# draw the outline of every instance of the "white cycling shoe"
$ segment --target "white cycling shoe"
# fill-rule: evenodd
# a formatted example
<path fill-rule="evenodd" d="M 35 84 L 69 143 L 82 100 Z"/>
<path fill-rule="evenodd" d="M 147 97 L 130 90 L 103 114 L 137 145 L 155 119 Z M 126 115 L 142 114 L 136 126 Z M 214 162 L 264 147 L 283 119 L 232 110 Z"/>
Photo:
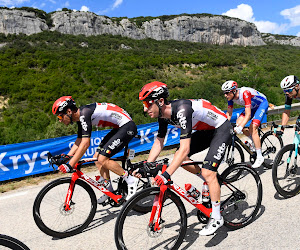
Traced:
<path fill-rule="evenodd" d="M 128 189 L 128 193 L 126 197 L 126 201 L 130 199 L 136 192 L 137 190 L 137 186 L 139 179 L 130 175 L 129 175 L 125 177 L 124 178 L 124 179 L 127 183 Z"/>
<path fill-rule="evenodd" d="M 264 162 L 264 158 L 262 157 L 258 157 L 260 158 L 257 158 L 252 166 L 252 168 L 259 168 Z"/>
<path fill-rule="evenodd" d="M 98 204 L 101 204 L 105 202 L 109 197 L 108 196 L 104 194 L 104 195 L 101 196 L 97 201 Z"/>
<path fill-rule="evenodd" d="M 204 236 L 206 236 L 214 234 L 218 228 L 219 229 L 224 223 L 224 220 L 222 216 L 220 220 L 219 220 L 212 218 L 209 219 L 208 223 L 199 233 L 199 235 Z"/>

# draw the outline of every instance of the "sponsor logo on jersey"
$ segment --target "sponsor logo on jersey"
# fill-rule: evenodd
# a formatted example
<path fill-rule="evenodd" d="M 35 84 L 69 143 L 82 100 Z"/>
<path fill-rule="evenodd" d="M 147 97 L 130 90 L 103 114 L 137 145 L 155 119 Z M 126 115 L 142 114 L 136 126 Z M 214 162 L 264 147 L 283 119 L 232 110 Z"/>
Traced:
<path fill-rule="evenodd" d="M 117 139 L 113 141 L 111 145 L 107 146 L 112 150 L 114 150 L 116 146 L 118 146 L 121 142 L 121 140 L 119 139 Z"/>
<path fill-rule="evenodd" d="M 212 157 L 216 158 L 214 159 L 221 160 L 222 156 L 224 153 L 226 148 L 226 144 L 224 143 L 222 143 L 221 147 L 220 145 L 217 151 L 217 154 Z"/>
<path fill-rule="evenodd" d="M 88 127 L 87 123 L 85 121 L 85 116 L 80 116 L 80 119 L 81 125 L 84 131 L 87 131 Z"/>
<path fill-rule="evenodd" d="M 179 110 L 177 114 L 177 118 L 179 121 L 181 128 L 186 129 L 186 122 L 187 124 L 186 116 L 182 113 L 186 110 L 184 109 L 180 109 L 182 110 Z"/>
<path fill-rule="evenodd" d="M 213 120 L 217 120 L 218 119 L 218 115 L 212 112 L 213 111 L 208 111 L 207 113 L 207 117 Z"/>
<path fill-rule="evenodd" d="M 107 155 L 108 154 L 111 154 L 111 151 L 110 150 L 106 150 Z"/>
<path fill-rule="evenodd" d="M 135 135 L 134 134 L 134 132 L 132 131 L 127 131 L 127 134 L 131 136 Z"/>
<path fill-rule="evenodd" d="M 116 113 L 111 113 L 111 116 L 116 119 L 119 120 L 123 119 L 122 118 L 122 116 L 120 114 Z"/>

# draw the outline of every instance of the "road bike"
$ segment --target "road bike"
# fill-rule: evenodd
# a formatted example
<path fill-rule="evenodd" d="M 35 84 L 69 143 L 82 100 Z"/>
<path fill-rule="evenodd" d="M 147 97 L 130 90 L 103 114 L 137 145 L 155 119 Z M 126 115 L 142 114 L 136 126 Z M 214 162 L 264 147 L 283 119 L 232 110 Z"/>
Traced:
<path fill-rule="evenodd" d="M 0 234 L 0 249 L 4 249 L 21 250 L 29 250 L 29 248 L 22 242 L 18 240 L 17 239 L 6 235 Z M 1 246 L 4 247 L 6 248 L 1 248 Z"/>
<path fill-rule="evenodd" d="M 274 186 L 277 192 L 285 198 L 289 198 L 294 196 L 300 192 L 300 166 L 298 161 L 300 137 L 300 121 L 297 120 L 296 125 L 288 125 L 283 127 L 288 128 L 295 128 L 295 134 L 293 143 L 285 146 L 279 151 L 275 158 L 272 171 L 272 177 Z"/>
<path fill-rule="evenodd" d="M 96 212 L 97 204 L 97 199 L 92 186 L 105 194 L 110 198 L 103 205 L 109 204 L 114 207 L 118 207 L 124 203 L 127 192 L 127 183 L 121 178 L 116 179 L 118 187 L 114 192 L 110 192 L 100 183 L 82 172 L 81 169 L 84 164 L 93 162 L 97 160 L 96 158 L 88 158 L 86 159 L 81 159 L 75 166 L 71 177 L 66 177 L 57 179 L 47 184 L 38 194 L 34 202 L 33 209 L 33 215 L 35 222 L 41 231 L 48 235 L 57 238 L 62 238 L 71 236 L 79 233 L 87 227 L 93 219 Z M 123 157 L 115 158 L 113 160 L 122 162 L 122 168 L 130 172 L 138 168 L 144 168 L 144 160 L 137 163 L 131 163 L 132 151 L 128 150 L 128 144 L 125 148 Z M 137 192 L 152 185 L 149 177 L 139 179 Z M 152 209 L 145 203 L 136 204 L 135 209 L 142 213 Z M 48 152 L 48 159 L 51 166 L 55 169 L 54 164 L 58 165 L 57 160 L 58 156 L 53 156 Z M 165 158 L 154 163 L 155 164 L 167 164 L 169 159 Z"/>
<path fill-rule="evenodd" d="M 193 198 L 187 191 L 171 181 L 160 187 L 149 187 L 136 194 L 124 205 L 119 214 L 115 226 L 115 242 L 118 249 L 178 249 L 182 243 L 186 233 L 187 227 L 187 215 L 185 207 L 180 197 L 184 199 L 197 208 L 197 217 L 200 222 L 207 223 L 211 213 L 211 202 L 202 202 L 202 198 L 198 199 Z M 252 222 L 255 218 L 261 205 L 262 197 L 262 184 L 258 173 L 252 168 L 243 162 L 229 166 L 220 176 L 218 173 L 218 178 L 221 188 L 221 213 L 224 219 L 225 226 L 233 230 L 241 228 Z M 146 198 L 148 204 L 151 200 L 152 207 L 151 211 L 147 213 L 140 213 L 134 209 L 135 205 Z M 180 166 L 195 164 L 203 164 L 203 162 L 197 161 L 185 162 Z M 232 176 L 236 176 L 239 172 L 238 178 L 232 178 Z"/>
<path fill-rule="evenodd" d="M 264 156 L 265 160 L 263 164 L 265 168 L 271 169 L 273 165 L 274 159 L 279 150 L 283 147 L 283 141 L 281 137 L 274 135 L 273 128 L 279 127 L 273 122 L 269 131 L 265 132 L 264 133 L 261 127 L 258 128 L 258 133 L 261 140 L 261 144 L 262 154 Z M 248 153 L 250 162 L 253 164 L 256 159 L 256 152 L 254 146 L 250 146 L 245 144 L 233 131 L 232 134 L 232 143 L 228 147 L 225 154 L 224 160 L 229 166 L 235 163 L 245 162 L 245 156 L 244 152 Z"/>

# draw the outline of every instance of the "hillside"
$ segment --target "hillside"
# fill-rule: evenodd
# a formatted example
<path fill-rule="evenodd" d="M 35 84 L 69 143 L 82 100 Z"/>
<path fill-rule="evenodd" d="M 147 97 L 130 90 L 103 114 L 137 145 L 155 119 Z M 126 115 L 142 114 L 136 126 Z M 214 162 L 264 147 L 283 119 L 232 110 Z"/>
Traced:
<path fill-rule="evenodd" d="M 151 39 L 135 40 L 119 36 L 103 35 L 99 36 L 67 35 L 56 32 L 44 32 L 30 36 L 20 35 L 0 35 L 0 94 L 2 103 L 9 102 L 1 109 L 0 126 L 1 145 L 67 135 L 76 132 L 75 127 L 66 128 L 57 122 L 51 111 L 52 103 L 62 95 L 72 95 L 79 105 L 95 102 L 112 102 L 126 109 L 131 115 L 137 124 L 147 123 L 153 121 L 143 115 L 142 106 L 138 99 L 138 92 L 144 84 L 154 80 L 158 80 L 167 83 L 170 89 L 171 98 L 205 98 L 222 109 L 226 109 L 226 102 L 220 89 L 221 84 L 228 79 L 234 79 L 241 85 L 253 87 L 266 94 L 270 102 L 278 105 L 284 103 L 284 97 L 279 85 L 280 81 L 287 75 L 291 74 L 300 75 L 300 52 L 299 47 L 276 45 L 270 45 L 254 47 L 223 46 L 174 41 L 158 41 Z"/>

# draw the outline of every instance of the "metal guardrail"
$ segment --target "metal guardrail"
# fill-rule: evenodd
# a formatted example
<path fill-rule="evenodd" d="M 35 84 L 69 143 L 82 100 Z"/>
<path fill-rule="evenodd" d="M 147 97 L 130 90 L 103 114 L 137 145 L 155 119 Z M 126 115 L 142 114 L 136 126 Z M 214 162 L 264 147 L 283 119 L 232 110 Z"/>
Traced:
<path fill-rule="evenodd" d="M 271 115 L 282 114 L 285 108 L 285 105 L 280 105 L 282 106 L 275 106 L 273 109 L 269 108 L 268 111 L 268 115 Z M 300 110 L 300 103 L 295 103 L 297 104 L 292 104 L 292 106 L 291 111 Z"/>

